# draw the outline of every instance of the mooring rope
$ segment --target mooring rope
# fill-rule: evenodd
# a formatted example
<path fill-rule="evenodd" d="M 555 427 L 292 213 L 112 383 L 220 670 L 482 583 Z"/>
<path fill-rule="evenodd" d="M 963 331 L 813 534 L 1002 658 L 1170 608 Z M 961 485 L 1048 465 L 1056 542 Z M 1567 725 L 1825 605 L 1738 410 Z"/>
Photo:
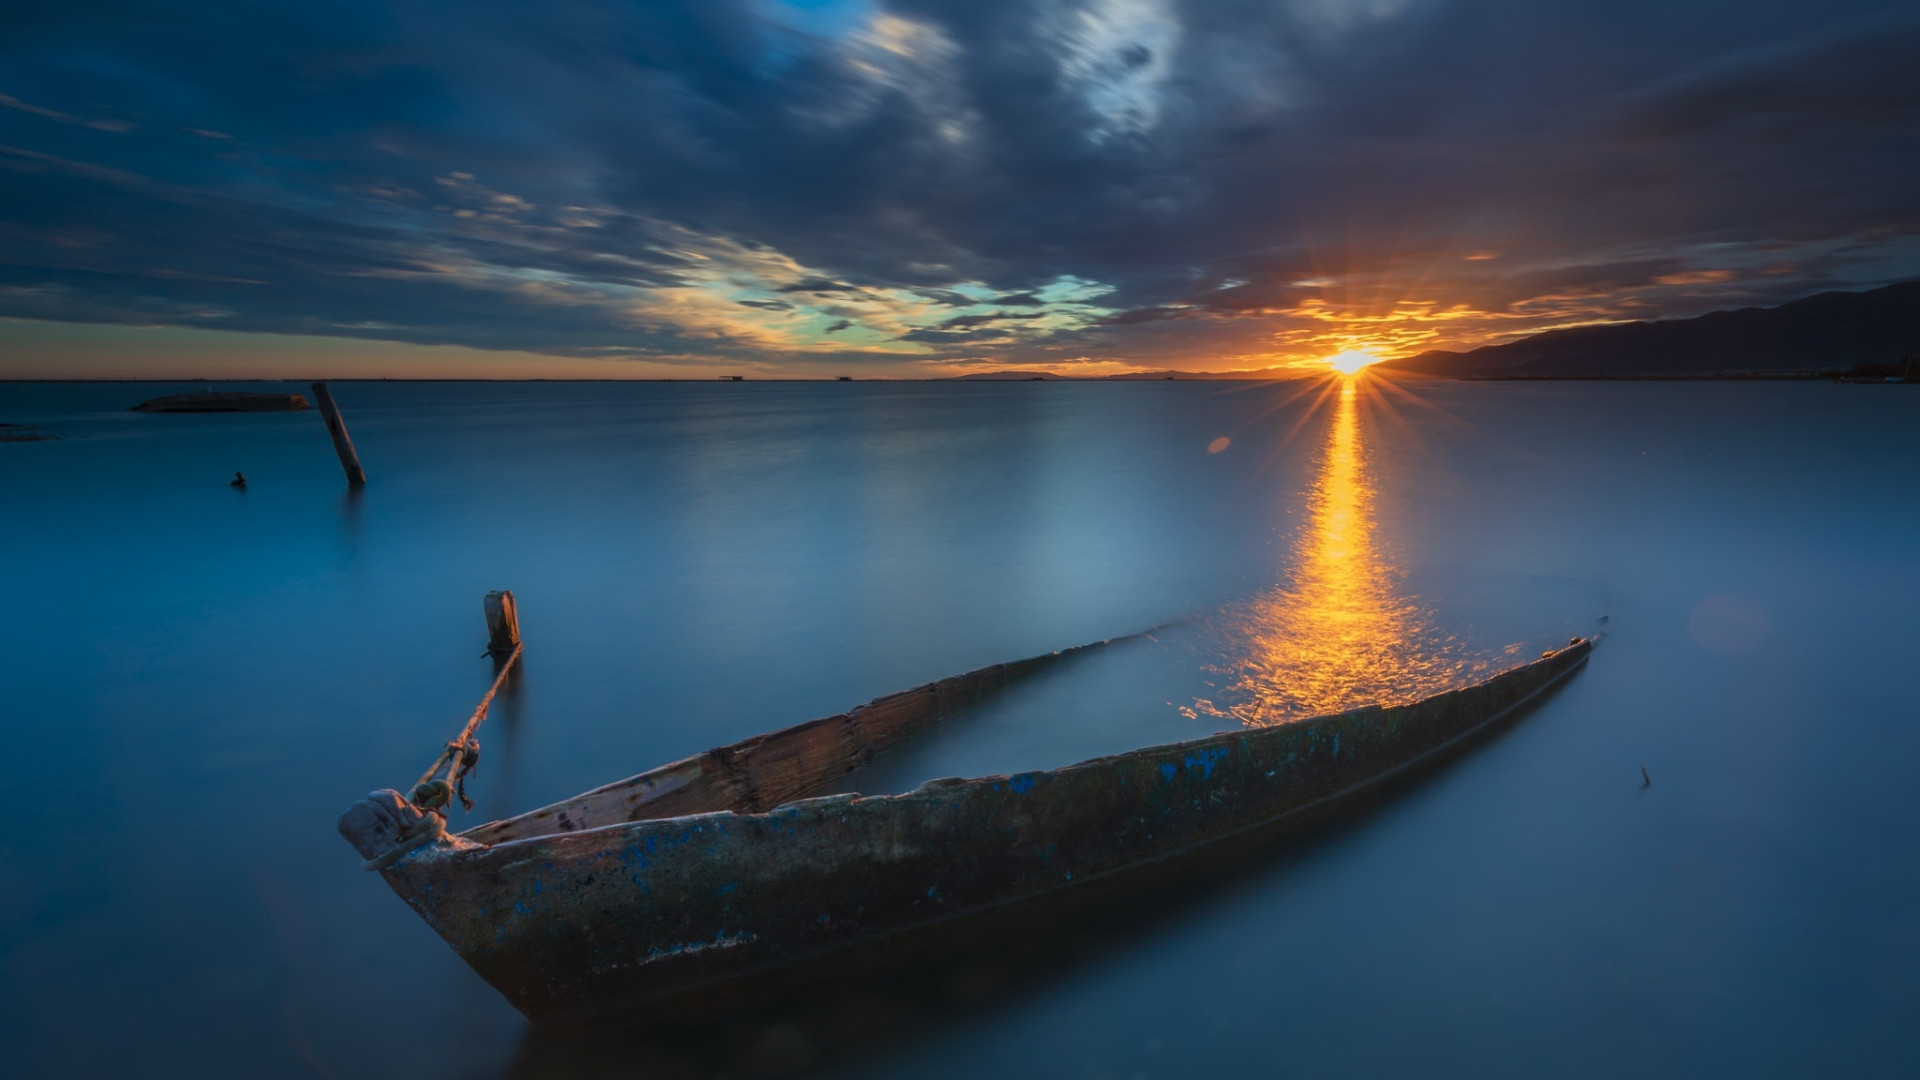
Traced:
<path fill-rule="evenodd" d="M 516 643 L 512 652 L 501 666 L 491 686 L 457 736 L 449 742 L 412 788 L 408 801 L 424 813 L 423 817 L 402 832 L 394 848 L 363 863 L 366 870 L 382 870 L 393 864 L 423 841 L 437 840 L 446 833 L 446 818 L 452 799 L 457 797 L 467 811 L 471 811 L 473 803 L 464 790 L 465 777 L 478 765 L 480 746 L 475 733 L 488 714 L 492 701 L 502 687 L 522 652 L 522 644 Z M 436 777 L 443 767 L 448 770 L 445 779 Z"/>
<path fill-rule="evenodd" d="M 474 734 L 487 715 L 491 702 L 504 684 L 513 666 L 521 656 L 523 645 L 516 643 L 512 652 L 502 666 L 493 683 L 455 739 L 449 742 L 431 766 L 419 778 L 413 788 L 414 802 L 424 807 L 430 804 L 422 802 L 423 788 L 428 788 L 427 798 L 435 799 L 432 805 L 441 806 L 447 803 L 466 774 L 477 764 L 479 746 Z M 449 765 L 449 773 L 444 781 L 435 781 L 435 774 Z M 445 792 L 430 788 L 430 784 L 446 784 Z M 462 795 L 462 800 L 470 810 L 472 804 Z"/>

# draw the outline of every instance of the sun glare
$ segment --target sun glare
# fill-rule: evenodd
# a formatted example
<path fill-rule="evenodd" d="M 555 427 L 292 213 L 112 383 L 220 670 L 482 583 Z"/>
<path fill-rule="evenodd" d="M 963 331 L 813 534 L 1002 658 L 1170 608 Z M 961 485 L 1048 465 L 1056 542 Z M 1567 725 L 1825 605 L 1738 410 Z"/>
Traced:
<path fill-rule="evenodd" d="M 1380 361 L 1382 357 L 1369 352 L 1358 350 L 1347 350 L 1326 358 L 1323 362 L 1332 369 L 1344 375 L 1354 375 L 1363 368 Z"/>

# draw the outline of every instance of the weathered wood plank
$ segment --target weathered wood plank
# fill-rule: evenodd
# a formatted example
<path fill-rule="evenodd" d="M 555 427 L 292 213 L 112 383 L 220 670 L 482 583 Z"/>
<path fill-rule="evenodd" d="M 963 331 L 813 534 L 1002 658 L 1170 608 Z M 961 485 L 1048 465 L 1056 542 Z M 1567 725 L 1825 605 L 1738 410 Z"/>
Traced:
<path fill-rule="evenodd" d="M 330 391 L 325 382 L 317 381 L 311 384 L 317 406 L 325 423 L 350 486 L 358 488 L 366 483 L 366 478 L 342 417 Z"/>
<path fill-rule="evenodd" d="M 851 717 L 843 714 L 797 725 L 719 752 L 727 754 L 735 774 L 743 777 L 747 793 L 740 810 L 764 810 L 813 793 L 824 784 L 855 770 L 872 758 L 872 750 L 859 742 Z"/>
<path fill-rule="evenodd" d="M 839 780 L 879 754 L 932 728 L 945 715 L 1061 660 L 1132 638 L 1118 638 L 972 671 L 878 699 L 850 711 L 737 742 L 584 793 L 567 800 L 504 820 L 486 823 L 459 834 L 468 839 L 491 844 L 608 825 L 723 810 L 754 812 L 808 796 Z"/>
<path fill-rule="evenodd" d="M 511 590 L 496 590 L 486 594 L 483 604 L 489 635 L 488 653 L 496 658 L 508 657 L 521 643 L 516 601 Z"/>

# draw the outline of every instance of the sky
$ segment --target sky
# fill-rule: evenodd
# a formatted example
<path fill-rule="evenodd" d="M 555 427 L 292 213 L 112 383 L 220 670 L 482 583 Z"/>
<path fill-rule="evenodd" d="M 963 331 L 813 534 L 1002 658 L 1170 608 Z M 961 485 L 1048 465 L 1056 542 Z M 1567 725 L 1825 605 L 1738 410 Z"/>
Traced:
<path fill-rule="evenodd" d="M 1558 326 L 1696 314 L 1920 277 L 1920 11 L 1908 0 L 1085 0 L 644 0 L 312 0 L 299 4 L 68 0 L 0 12 L 0 377 L 936 377 L 1004 367 L 1074 373 L 1285 368 L 1353 348 L 1388 356 L 1497 343 Z"/>

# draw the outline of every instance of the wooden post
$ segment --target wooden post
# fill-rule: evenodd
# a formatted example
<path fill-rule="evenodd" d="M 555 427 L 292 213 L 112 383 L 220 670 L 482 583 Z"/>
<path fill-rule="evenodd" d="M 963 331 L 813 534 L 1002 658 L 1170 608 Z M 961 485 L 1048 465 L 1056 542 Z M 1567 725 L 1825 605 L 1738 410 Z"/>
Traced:
<path fill-rule="evenodd" d="M 350 486 L 356 488 L 365 485 L 366 478 L 338 408 L 325 382 L 317 381 L 310 384 L 316 399 L 316 403 L 329 432 Z"/>
<path fill-rule="evenodd" d="M 520 645 L 521 641 L 514 594 L 510 591 L 492 591 L 487 594 L 484 601 L 484 608 L 489 634 L 488 654 L 498 659 L 510 656 Z"/>

